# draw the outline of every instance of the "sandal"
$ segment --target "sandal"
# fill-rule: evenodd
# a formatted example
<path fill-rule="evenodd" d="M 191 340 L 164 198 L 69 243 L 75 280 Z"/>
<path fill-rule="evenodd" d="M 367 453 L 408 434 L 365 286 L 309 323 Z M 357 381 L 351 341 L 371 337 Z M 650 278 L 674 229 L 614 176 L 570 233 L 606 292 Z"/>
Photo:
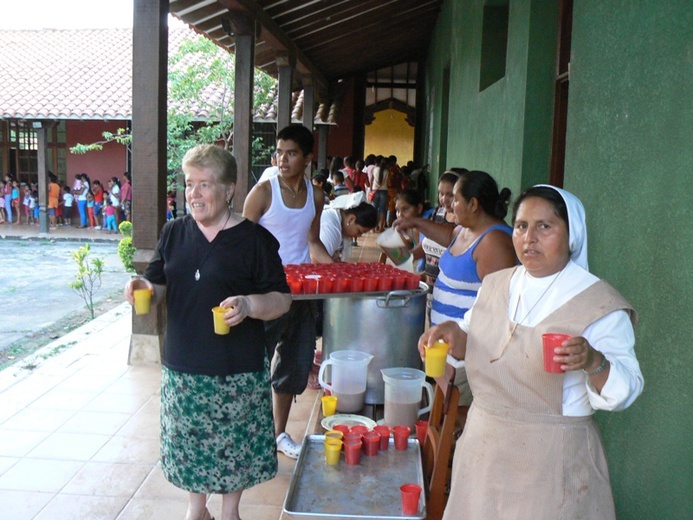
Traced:
<path fill-rule="evenodd" d="M 293 459 L 297 459 L 300 454 L 301 450 L 301 445 L 295 442 L 288 433 L 284 432 L 277 437 L 276 442 L 277 446 L 277 450 L 282 453 L 288 457 Z"/>

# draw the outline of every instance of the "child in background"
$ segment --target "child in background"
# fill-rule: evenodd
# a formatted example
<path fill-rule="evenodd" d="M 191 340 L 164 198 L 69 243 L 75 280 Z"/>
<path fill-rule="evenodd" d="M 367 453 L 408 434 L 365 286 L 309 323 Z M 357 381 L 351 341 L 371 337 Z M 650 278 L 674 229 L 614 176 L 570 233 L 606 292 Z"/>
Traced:
<path fill-rule="evenodd" d="M 26 217 L 27 224 L 31 224 L 33 219 L 33 215 L 31 215 L 30 207 L 31 203 L 31 189 L 29 185 L 25 185 L 23 189 L 23 201 L 22 199 L 23 210 Z"/>
<path fill-rule="evenodd" d="M 96 223 L 94 211 L 95 206 L 95 202 L 93 194 L 89 191 L 86 195 L 87 199 L 87 209 L 89 224 L 89 228 L 92 229 L 96 227 Z"/>
<path fill-rule="evenodd" d="M 338 196 L 349 194 L 349 191 L 346 185 L 344 185 L 344 174 L 340 171 L 336 171 L 332 173 L 332 178 L 334 187 L 333 188 L 333 192 L 335 197 L 340 197 Z"/>
<path fill-rule="evenodd" d="M 0 181 L 0 223 L 5 223 L 6 219 L 5 205 L 5 201 L 4 196 L 1 195 L 4 193 L 5 182 L 1 180 Z"/>
<path fill-rule="evenodd" d="M 27 197 L 25 197 L 25 208 L 27 208 L 28 213 L 27 216 L 27 224 L 38 224 L 38 217 L 37 213 L 38 203 L 38 191 L 31 191 L 29 188 Z M 28 201 L 28 205 L 26 205 L 27 199 Z"/>
<path fill-rule="evenodd" d="M 71 190 L 69 186 L 66 186 L 62 189 L 64 190 L 63 199 L 63 222 L 65 226 L 71 226 L 72 224 L 71 217 L 72 219 L 72 213 L 74 202 L 74 197 L 71 193 Z"/>
<path fill-rule="evenodd" d="M 168 191 L 167 196 L 167 209 L 166 220 L 168 221 L 176 219 L 176 208 L 175 191 Z"/>
<path fill-rule="evenodd" d="M 105 199 L 106 206 L 104 212 L 105 213 L 106 225 L 105 227 L 110 235 L 111 232 L 118 233 L 116 221 L 116 210 L 114 206 L 110 197 Z"/>
<path fill-rule="evenodd" d="M 32 211 L 33 211 L 34 218 L 34 222 L 37 226 L 39 223 L 40 208 L 39 201 L 39 197 L 38 190 L 34 189 L 32 193 L 33 205 Z"/>
<path fill-rule="evenodd" d="M 12 191 L 11 200 L 12 208 L 13 212 L 17 215 L 18 223 L 21 224 L 20 200 L 19 183 L 15 180 L 12 184 Z"/>

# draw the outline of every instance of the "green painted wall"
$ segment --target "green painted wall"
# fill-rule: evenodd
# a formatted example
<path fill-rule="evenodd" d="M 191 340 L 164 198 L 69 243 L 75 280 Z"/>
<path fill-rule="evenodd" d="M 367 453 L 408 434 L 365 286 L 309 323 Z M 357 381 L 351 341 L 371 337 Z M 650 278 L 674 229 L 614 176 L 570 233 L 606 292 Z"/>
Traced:
<path fill-rule="evenodd" d="M 691 71 L 693 32 L 691 0 L 648 1 L 644 0 L 575 0 L 569 100 L 565 186 L 583 200 L 588 215 L 591 271 L 615 285 L 640 313 L 636 349 L 646 381 L 644 395 L 624 413 L 597 413 L 605 444 L 619 520 L 691 518 L 693 479 L 691 392 L 693 297 L 693 234 L 689 219 L 693 212 L 693 195 L 688 185 L 693 169 Z M 511 0 L 506 77 L 479 93 L 480 48 L 483 10 L 483 0 L 449 0 L 444 3 L 428 55 L 426 90 L 427 123 L 424 150 L 435 174 L 452 165 L 486 170 L 517 196 L 521 188 L 548 180 L 553 102 L 553 82 L 558 1 Z M 441 129 L 443 70 L 450 68 L 450 90 L 447 128 Z M 440 161 L 441 139 L 447 139 L 447 156 Z"/>
<path fill-rule="evenodd" d="M 427 98 L 432 135 L 428 140 L 428 156 L 433 172 L 442 173 L 446 168 L 457 166 L 488 171 L 501 186 L 507 186 L 517 195 L 522 185 L 528 185 L 548 178 L 551 139 L 553 75 L 555 51 L 557 8 L 553 2 L 510 1 L 506 71 L 503 78 L 481 91 L 479 89 L 483 11 L 483 0 L 461 1 L 447 1 L 443 6 L 429 56 L 429 85 Z M 443 162 L 439 159 L 440 142 L 446 132 L 440 129 L 441 114 L 445 107 L 441 106 L 444 67 L 450 67 L 450 89 L 447 134 L 447 156 Z M 430 189 L 435 193 L 435 182 Z"/>
<path fill-rule="evenodd" d="M 668 0 L 664 2 L 576 2 L 574 14 L 565 185 L 585 202 L 590 228 L 590 268 L 618 288 L 640 313 L 636 350 L 646 382 L 645 391 L 633 407 L 622 413 L 597 415 L 606 446 L 619 518 L 690 518 L 693 513 L 693 454 L 691 400 L 693 357 L 690 343 L 693 326 L 693 250 L 691 174 L 693 170 L 693 140 L 691 55 L 693 40 L 693 3 Z"/>

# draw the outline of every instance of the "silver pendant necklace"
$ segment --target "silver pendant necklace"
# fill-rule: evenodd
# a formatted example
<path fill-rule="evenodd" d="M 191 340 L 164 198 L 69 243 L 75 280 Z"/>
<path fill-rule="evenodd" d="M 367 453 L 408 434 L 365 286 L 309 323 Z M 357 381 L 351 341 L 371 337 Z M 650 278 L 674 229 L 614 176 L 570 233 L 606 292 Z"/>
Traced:
<path fill-rule="evenodd" d="M 213 251 L 216 245 L 215 241 L 218 235 L 218 233 L 222 231 L 228 222 L 232 213 L 229 210 L 227 218 L 221 228 L 217 232 L 217 234 L 211 244 L 210 248 L 205 255 L 205 256 L 201 262 L 198 262 L 198 267 L 195 272 L 194 277 L 196 282 L 200 280 L 201 276 L 200 272 L 200 268 L 202 268 L 209 256 Z"/>

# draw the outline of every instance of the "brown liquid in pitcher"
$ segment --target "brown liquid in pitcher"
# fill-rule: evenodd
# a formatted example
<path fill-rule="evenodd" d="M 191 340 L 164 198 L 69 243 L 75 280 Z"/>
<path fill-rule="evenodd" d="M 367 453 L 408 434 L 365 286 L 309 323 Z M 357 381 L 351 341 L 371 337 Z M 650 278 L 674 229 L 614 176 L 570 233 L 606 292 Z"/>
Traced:
<path fill-rule="evenodd" d="M 392 427 L 401 425 L 408 426 L 415 432 L 415 424 L 418 418 L 418 412 L 420 408 L 420 402 L 401 403 L 389 401 L 386 398 L 384 408 L 384 423 Z"/>
<path fill-rule="evenodd" d="M 365 391 L 357 393 L 352 393 L 334 392 L 338 399 L 336 408 L 338 412 L 347 413 L 352 413 L 360 411 L 364 407 Z"/>

